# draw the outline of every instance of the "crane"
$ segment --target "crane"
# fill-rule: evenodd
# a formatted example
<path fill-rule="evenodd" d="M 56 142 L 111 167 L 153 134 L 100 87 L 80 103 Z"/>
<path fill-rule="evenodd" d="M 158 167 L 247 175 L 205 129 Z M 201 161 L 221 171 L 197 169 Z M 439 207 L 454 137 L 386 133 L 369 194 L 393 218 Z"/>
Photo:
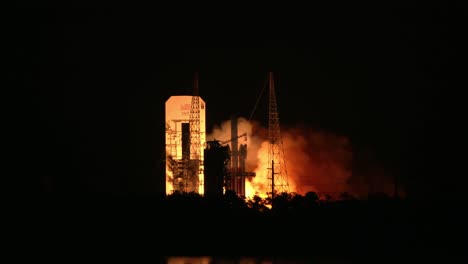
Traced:
<path fill-rule="evenodd" d="M 212 147 L 224 145 L 236 139 L 243 137 L 245 137 L 245 141 L 247 141 L 247 133 L 244 133 L 236 137 L 232 138 L 228 140 L 222 141 L 214 139 L 215 140 L 205 142 L 205 146 L 210 146 Z"/>
<path fill-rule="evenodd" d="M 240 137 L 245 137 L 245 141 L 247 141 L 247 133 L 244 133 L 238 136 L 225 141 L 220 141 L 219 143 L 222 145 L 226 144 L 234 140 L 235 139 L 242 138 Z"/>

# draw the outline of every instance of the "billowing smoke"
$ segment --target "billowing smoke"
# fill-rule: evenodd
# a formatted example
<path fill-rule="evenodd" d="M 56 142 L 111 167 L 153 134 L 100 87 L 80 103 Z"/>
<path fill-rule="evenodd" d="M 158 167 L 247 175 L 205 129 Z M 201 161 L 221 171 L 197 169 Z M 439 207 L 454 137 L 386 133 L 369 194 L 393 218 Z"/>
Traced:
<path fill-rule="evenodd" d="M 248 144 L 248 153 L 246 162 L 246 166 L 248 171 L 252 171 L 258 167 L 259 160 L 257 156 L 263 142 L 267 140 L 267 134 L 264 134 L 264 131 L 256 131 L 257 125 L 253 122 L 241 117 L 237 119 L 238 132 L 238 136 L 244 133 L 247 133 L 247 141 L 245 141 L 244 137 L 238 139 L 239 144 Z M 206 136 L 207 141 L 214 140 L 227 141 L 231 139 L 231 120 L 222 122 L 220 126 L 216 126 L 211 133 Z M 230 148 L 233 149 L 229 142 Z"/>
<path fill-rule="evenodd" d="M 320 132 L 316 132 L 308 128 L 298 127 L 285 129 L 282 131 L 283 146 L 285 157 L 287 176 L 290 191 L 304 194 L 309 191 L 313 191 L 327 193 L 335 193 L 348 191 L 346 183 L 351 174 L 351 165 L 352 153 L 349 145 L 349 141 L 345 138 Z M 257 122 L 248 122 L 245 118 L 238 118 L 238 134 L 247 133 L 247 142 L 248 147 L 247 162 L 246 166 L 248 171 L 255 171 L 257 176 L 249 180 L 246 189 L 248 194 L 258 194 L 263 196 L 267 191 L 268 181 L 267 177 L 268 167 L 268 129 L 260 126 Z M 231 139 L 231 121 L 225 121 L 219 126 L 215 127 L 210 135 L 207 135 L 207 140 L 212 140 L 214 139 L 223 141 Z"/>
<path fill-rule="evenodd" d="M 283 145 L 286 158 L 286 163 L 288 167 L 288 174 L 296 185 L 296 192 L 302 194 L 311 191 L 326 194 L 333 196 L 339 193 L 351 191 L 346 181 L 351 177 L 352 152 L 349 140 L 345 137 L 323 132 L 315 131 L 309 128 L 301 126 L 289 128 L 282 131 Z"/>
<path fill-rule="evenodd" d="M 250 172 L 255 171 L 257 176 L 246 180 L 246 196 L 253 196 L 255 193 L 266 198 L 267 187 L 268 183 L 267 176 L 265 173 L 268 166 L 267 162 L 262 161 L 262 157 L 260 154 L 265 153 L 268 155 L 267 133 L 268 131 L 256 123 L 241 117 L 237 119 L 238 135 L 245 133 L 247 134 L 247 142 L 244 141 L 244 137 L 240 138 L 238 144 L 247 144 L 247 149 L 246 170 Z M 231 139 L 231 120 L 221 122 L 221 125 L 215 127 L 212 133 L 206 136 L 207 140 L 214 140 L 227 141 Z M 229 145 L 232 150 L 231 142 L 228 142 Z"/>
<path fill-rule="evenodd" d="M 337 198 L 341 193 L 348 193 L 354 196 L 362 196 L 362 185 L 368 191 L 368 181 L 357 184 L 351 180 L 353 156 L 350 141 L 347 137 L 337 135 L 329 132 L 319 131 L 300 125 L 281 129 L 284 155 L 289 186 L 289 191 L 304 195 L 307 192 L 311 191 Z M 249 179 L 246 183 L 246 193 L 248 197 L 254 194 L 265 196 L 268 191 L 268 128 L 263 127 L 256 122 L 249 121 L 244 118 L 238 118 L 238 134 L 247 133 L 247 142 L 243 143 L 244 139 L 239 139 L 239 144 L 247 144 L 247 171 L 256 171 L 256 177 Z M 231 126 L 230 121 L 226 121 L 214 128 L 212 133 L 207 136 L 207 140 L 219 140 L 223 141 L 231 139 Z M 378 173 L 376 168 L 373 173 Z"/>

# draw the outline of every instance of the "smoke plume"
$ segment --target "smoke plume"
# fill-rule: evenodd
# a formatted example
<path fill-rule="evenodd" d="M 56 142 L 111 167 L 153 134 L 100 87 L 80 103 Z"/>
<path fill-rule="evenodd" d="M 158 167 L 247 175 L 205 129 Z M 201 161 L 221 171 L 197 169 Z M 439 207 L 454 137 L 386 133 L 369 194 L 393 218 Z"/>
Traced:
<path fill-rule="evenodd" d="M 348 139 L 328 133 L 318 132 L 302 126 L 298 126 L 281 130 L 288 183 L 290 191 L 302 194 L 311 191 L 326 193 L 335 193 L 349 191 L 347 181 L 351 174 L 351 168 L 352 154 Z M 268 129 L 261 126 L 256 122 L 249 121 L 244 118 L 238 118 L 238 134 L 247 133 L 247 142 L 243 143 L 241 138 L 239 143 L 247 144 L 247 171 L 256 171 L 256 176 L 248 181 L 246 189 L 252 188 L 253 193 L 263 196 L 267 191 L 268 181 L 267 177 L 268 161 Z M 220 126 L 216 126 L 211 134 L 207 135 L 207 140 L 219 140 L 223 141 L 231 139 L 231 121 L 224 121 Z"/>

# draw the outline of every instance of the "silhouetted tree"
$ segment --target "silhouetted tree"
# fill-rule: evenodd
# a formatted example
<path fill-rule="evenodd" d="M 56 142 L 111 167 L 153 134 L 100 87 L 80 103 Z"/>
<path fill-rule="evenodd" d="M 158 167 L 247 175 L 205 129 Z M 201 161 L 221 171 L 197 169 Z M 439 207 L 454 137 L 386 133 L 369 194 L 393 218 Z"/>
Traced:
<path fill-rule="evenodd" d="M 348 201 L 351 200 L 356 200 L 356 198 L 354 196 L 347 192 L 342 192 L 341 194 L 340 192 L 339 199 L 342 200 Z"/>
<path fill-rule="evenodd" d="M 316 204 L 319 199 L 319 198 L 316 192 L 307 192 L 305 195 L 306 202 L 309 204 Z"/>
<path fill-rule="evenodd" d="M 254 196 L 246 201 L 249 208 L 250 208 L 256 212 L 257 212 L 261 213 L 266 211 L 268 209 L 266 200 L 257 195 Z"/>
<path fill-rule="evenodd" d="M 291 203 L 290 204 L 291 198 L 291 194 L 284 192 L 275 195 L 272 201 L 272 209 L 274 212 L 279 214 L 287 212 Z"/>
<path fill-rule="evenodd" d="M 227 190 L 224 195 L 224 201 L 228 209 L 229 208 L 232 210 L 243 210 L 247 208 L 247 205 L 243 198 L 239 197 L 235 192 L 231 190 Z"/>

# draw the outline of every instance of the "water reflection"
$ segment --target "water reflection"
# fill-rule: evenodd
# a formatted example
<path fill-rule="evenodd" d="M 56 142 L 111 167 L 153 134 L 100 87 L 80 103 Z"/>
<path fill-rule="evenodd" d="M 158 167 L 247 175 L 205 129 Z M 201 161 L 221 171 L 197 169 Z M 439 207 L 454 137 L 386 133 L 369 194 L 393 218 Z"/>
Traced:
<path fill-rule="evenodd" d="M 166 259 L 166 263 L 169 264 L 209 264 L 213 263 L 212 260 L 212 258 L 208 257 L 167 257 Z"/>
<path fill-rule="evenodd" d="M 317 263 L 317 264 L 324 263 L 330 264 L 331 263 L 346 263 L 339 261 L 329 261 L 331 260 L 324 261 L 305 259 L 285 258 L 261 257 L 242 257 L 232 258 L 222 257 L 200 256 L 170 256 L 165 258 L 165 263 L 168 264 L 294 264 Z"/>

